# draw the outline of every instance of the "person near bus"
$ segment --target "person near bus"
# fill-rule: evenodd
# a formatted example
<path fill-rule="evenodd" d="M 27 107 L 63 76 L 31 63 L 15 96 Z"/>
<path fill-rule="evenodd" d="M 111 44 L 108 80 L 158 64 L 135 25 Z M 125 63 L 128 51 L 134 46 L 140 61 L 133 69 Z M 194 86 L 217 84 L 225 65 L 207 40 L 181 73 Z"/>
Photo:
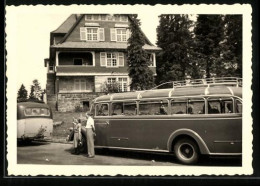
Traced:
<path fill-rule="evenodd" d="M 94 147 L 94 142 L 95 130 L 94 121 L 92 117 L 91 118 L 91 113 L 87 112 L 86 115 L 87 120 L 86 124 L 87 140 L 87 147 L 88 152 L 87 157 L 90 158 L 94 158 L 95 154 Z"/>
<path fill-rule="evenodd" d="M 73 139 L 74 150 L 73 154 L 79 155 L 80 154 L 80 150 L 81 136 L 81 120 L 79 119 L 73 119 L 74 129 L 74 141 Z"/>
<path fill-rule="evenodd" d="M 161 104 L 159 113 L 162 115 L 167 115 L 167 111 L 165 107 L 164 106 L 163 102 L 161 100 Z"/>

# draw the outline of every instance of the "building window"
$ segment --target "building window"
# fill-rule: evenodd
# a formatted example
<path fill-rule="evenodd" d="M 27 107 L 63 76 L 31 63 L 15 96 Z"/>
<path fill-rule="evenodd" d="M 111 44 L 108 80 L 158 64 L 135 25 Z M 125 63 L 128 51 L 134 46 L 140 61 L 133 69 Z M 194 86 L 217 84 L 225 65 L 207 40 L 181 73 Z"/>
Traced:
<path fill-rule="evenodd" d="M 125 77 L 120 77 L 118 78 L 114 77 L 112 78 L 107 78 L 107 83 L 110 85 L 117 83 L 118 85 L 119 90 L 120 92 L 124 92 L 127 91 L 128 85 L 128 79 Z"/>
<path fill-rule="evenodd" d="M 117 41 L 120 42 L 126 42 L 127 40 L 127 36 L 126 29 L 116 29 L 117 33 L 116 31 L 117 35 Z"/>
<path fill-rule="evenodd" d="M 124 54 L 122 53 L 111 53 L 101 52 L 100 55 L 100 62 L 101 66 L 112 67 L 124 66 Z"/>
<path fill-rule="evenodd" d="M 117 57 L 116 53 L 107 53 L 107 66 L 109 67 L 113 67 L 117 66 Z"/>
<path fill-rule="evenodd" d="M 73 59 L 74 65 L 82 65 L 83 63 L 83 59 L 79 58 L 75 58 Z"/>
<path fill-rule="evenodd" d="M 120 17 L 122 22 L 127 22 L 128 21 L 128 17 L 125 15 L 121 15 Z"/>
<path fill-rule="evenodd" d="M 74 82 L 74 90 L 78 91 L 82 91 L 86 90 L 86 80 L 84 79 L 75 79 Z"/>
<path fill-rule="evenodd" d="M 106 15 L 101 15 L 101 20 L 106 20 Z"/>
<path fill-rule="evenodd" d="M 80 38 L 81 40 L 92 41 L 104 41 L 105 39 L 105 37 L 104 28 L 90 27 L 81 27 L 80 30 Z"/>
<path fill-rule="evenodd" d="M 155 54 L 153 53 L 148 54 L 149 56 L 150 65 L 149 66 L 151 67 L 155 67 L 156 66 L 155 62 L 156 64 L 155 59 Z"/>
<path fill-rule="evenodd" d="M 119 86 L 119 90 L 120 92 L 124 92 L 127 91 L 127 78 L 118 78 Z"/>
<path fill-rule="evenodd" d="M 107 80 L 108 84 L 114 84 L 116 82 L 116 78 L 108 78 Z"/>
<path fill-rule="evenodd" d="M 130 33 L 129 29 L 123 28 L 111 28 L 110 31 L 110 40 L 112 41 L 123 42 L 127 42 L 128 38 L 130 37 Z"/>
<path fill-rule="evenodd" d="M 92 15 L 89 15 L 89 14 L 85 16 L 85 19 L 88 20 L 92 20 Z"/>
<path fill-rule="evenodd" d="M 85 20 L 95 20 L 110 21 L 124 22 L 128 22 L 128 16 L 126 15 L 119 15 L 101 14 L 102 15 L 98 14 L 88 14 L 86 15 L 85 16 Z"/>
<path fill-rule="evenodd" d="M 87 40 L 90 41 L 97 41 L 98 39 L 98 28 L 86 28 L 87 32 Z"/>
<path fill-rule="evenodd" d="M 94 20 L 100 20 L 99 14 L 94 14 L 93 17 Z"/>

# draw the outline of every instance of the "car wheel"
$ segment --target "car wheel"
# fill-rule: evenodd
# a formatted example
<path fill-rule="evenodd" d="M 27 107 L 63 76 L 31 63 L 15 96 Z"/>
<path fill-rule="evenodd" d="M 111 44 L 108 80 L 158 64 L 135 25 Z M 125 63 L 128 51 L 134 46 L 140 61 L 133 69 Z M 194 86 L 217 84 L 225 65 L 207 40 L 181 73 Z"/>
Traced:
<path fill-rule="evenodd" d="M 174 148 L 174 152 L 177 158 L 181 163 L 188 164 L 194 164 L 198 161 L 199 155 L 199 150 L 197 145 L 193 140 L 186 138 L 182 138 L 175 143 Z"/>

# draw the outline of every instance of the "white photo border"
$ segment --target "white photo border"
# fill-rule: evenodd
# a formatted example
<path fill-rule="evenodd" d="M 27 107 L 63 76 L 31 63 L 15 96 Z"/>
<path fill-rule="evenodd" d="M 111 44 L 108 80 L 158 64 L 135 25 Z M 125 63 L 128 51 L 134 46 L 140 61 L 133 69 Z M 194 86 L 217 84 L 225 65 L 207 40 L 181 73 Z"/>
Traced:
<path fill-rule="evenodd" d="M 95 175 L 108 175 L 113 176 L 120 175 L 135 176 L 140 175 L 147 176 L 182 175 L 186 176 L 215 175 L 253 175 L 252 160 L 253 147 L 252 142 L 253 138 L 252 131 L 252 89 L 251 91 L 252 79 L 252 8 L 250 4 L 218 5 L 208 5 L 204 4 L 196 5 L 160 5 L 158 4 L 154 6 L 148 5 L 72 5 L 68 6 L 58 5 L 45 5 L 29 6 L 25 5 L 17 6 L 6 6 L 6 51 L 7 49 L 6 64 L 7 69 L 6 74 L 8 79 L 6 93 L 7 98 L 6 102 L 7 106 L 7 147 L 8 175 L 33 176 L 42 175 L 65 176 L 78 175 L 82 176 Z M 124 14 L 129 13 L 147 12 L 147 14 L 154 12 L 164 14 L 241 14 L 243 18 L 243 90 L 243 113 L 242 142 L 243 148 L 242 167 L 220 167 L 210 166 L 206 167 L 196 166 L 165 166 L 120 166 L 120 170 L 117 166 L 85 165 L 43 165 L 17 164 L 17 156 L 16 121 L 17 111 L 16 106 L 17 86 L 17 73 L 19 69 L 16 69 L 17 61 L 12 59 L 17 52 L 14 46 L 16 42 L 16 37 L 14 29 L 16 26 L 16 17 L 20 14 L 45 14 L 50 13 L 54 14 L 58 12 L 77 13 L 86 13 L 86 9 L 88 13 L 98 13 L 102 12 L 111 13 L 120 13 Z"/>

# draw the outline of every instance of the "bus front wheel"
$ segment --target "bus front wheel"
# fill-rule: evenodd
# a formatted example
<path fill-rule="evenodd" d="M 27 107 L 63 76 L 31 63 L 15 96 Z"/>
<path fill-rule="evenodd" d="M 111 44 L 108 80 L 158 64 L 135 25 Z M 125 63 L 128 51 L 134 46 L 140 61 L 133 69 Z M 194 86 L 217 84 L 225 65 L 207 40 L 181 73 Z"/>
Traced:
<path fill-rule="evenodd" d="M 188 164 L 194 164 L 198 161 L 199 155 L 199 150 L 197 144 L 192 140 L 188 138 L 181 138 L 175 143 L 174 148 L 174 152 L 177 158 L 181 163 Z"/>

